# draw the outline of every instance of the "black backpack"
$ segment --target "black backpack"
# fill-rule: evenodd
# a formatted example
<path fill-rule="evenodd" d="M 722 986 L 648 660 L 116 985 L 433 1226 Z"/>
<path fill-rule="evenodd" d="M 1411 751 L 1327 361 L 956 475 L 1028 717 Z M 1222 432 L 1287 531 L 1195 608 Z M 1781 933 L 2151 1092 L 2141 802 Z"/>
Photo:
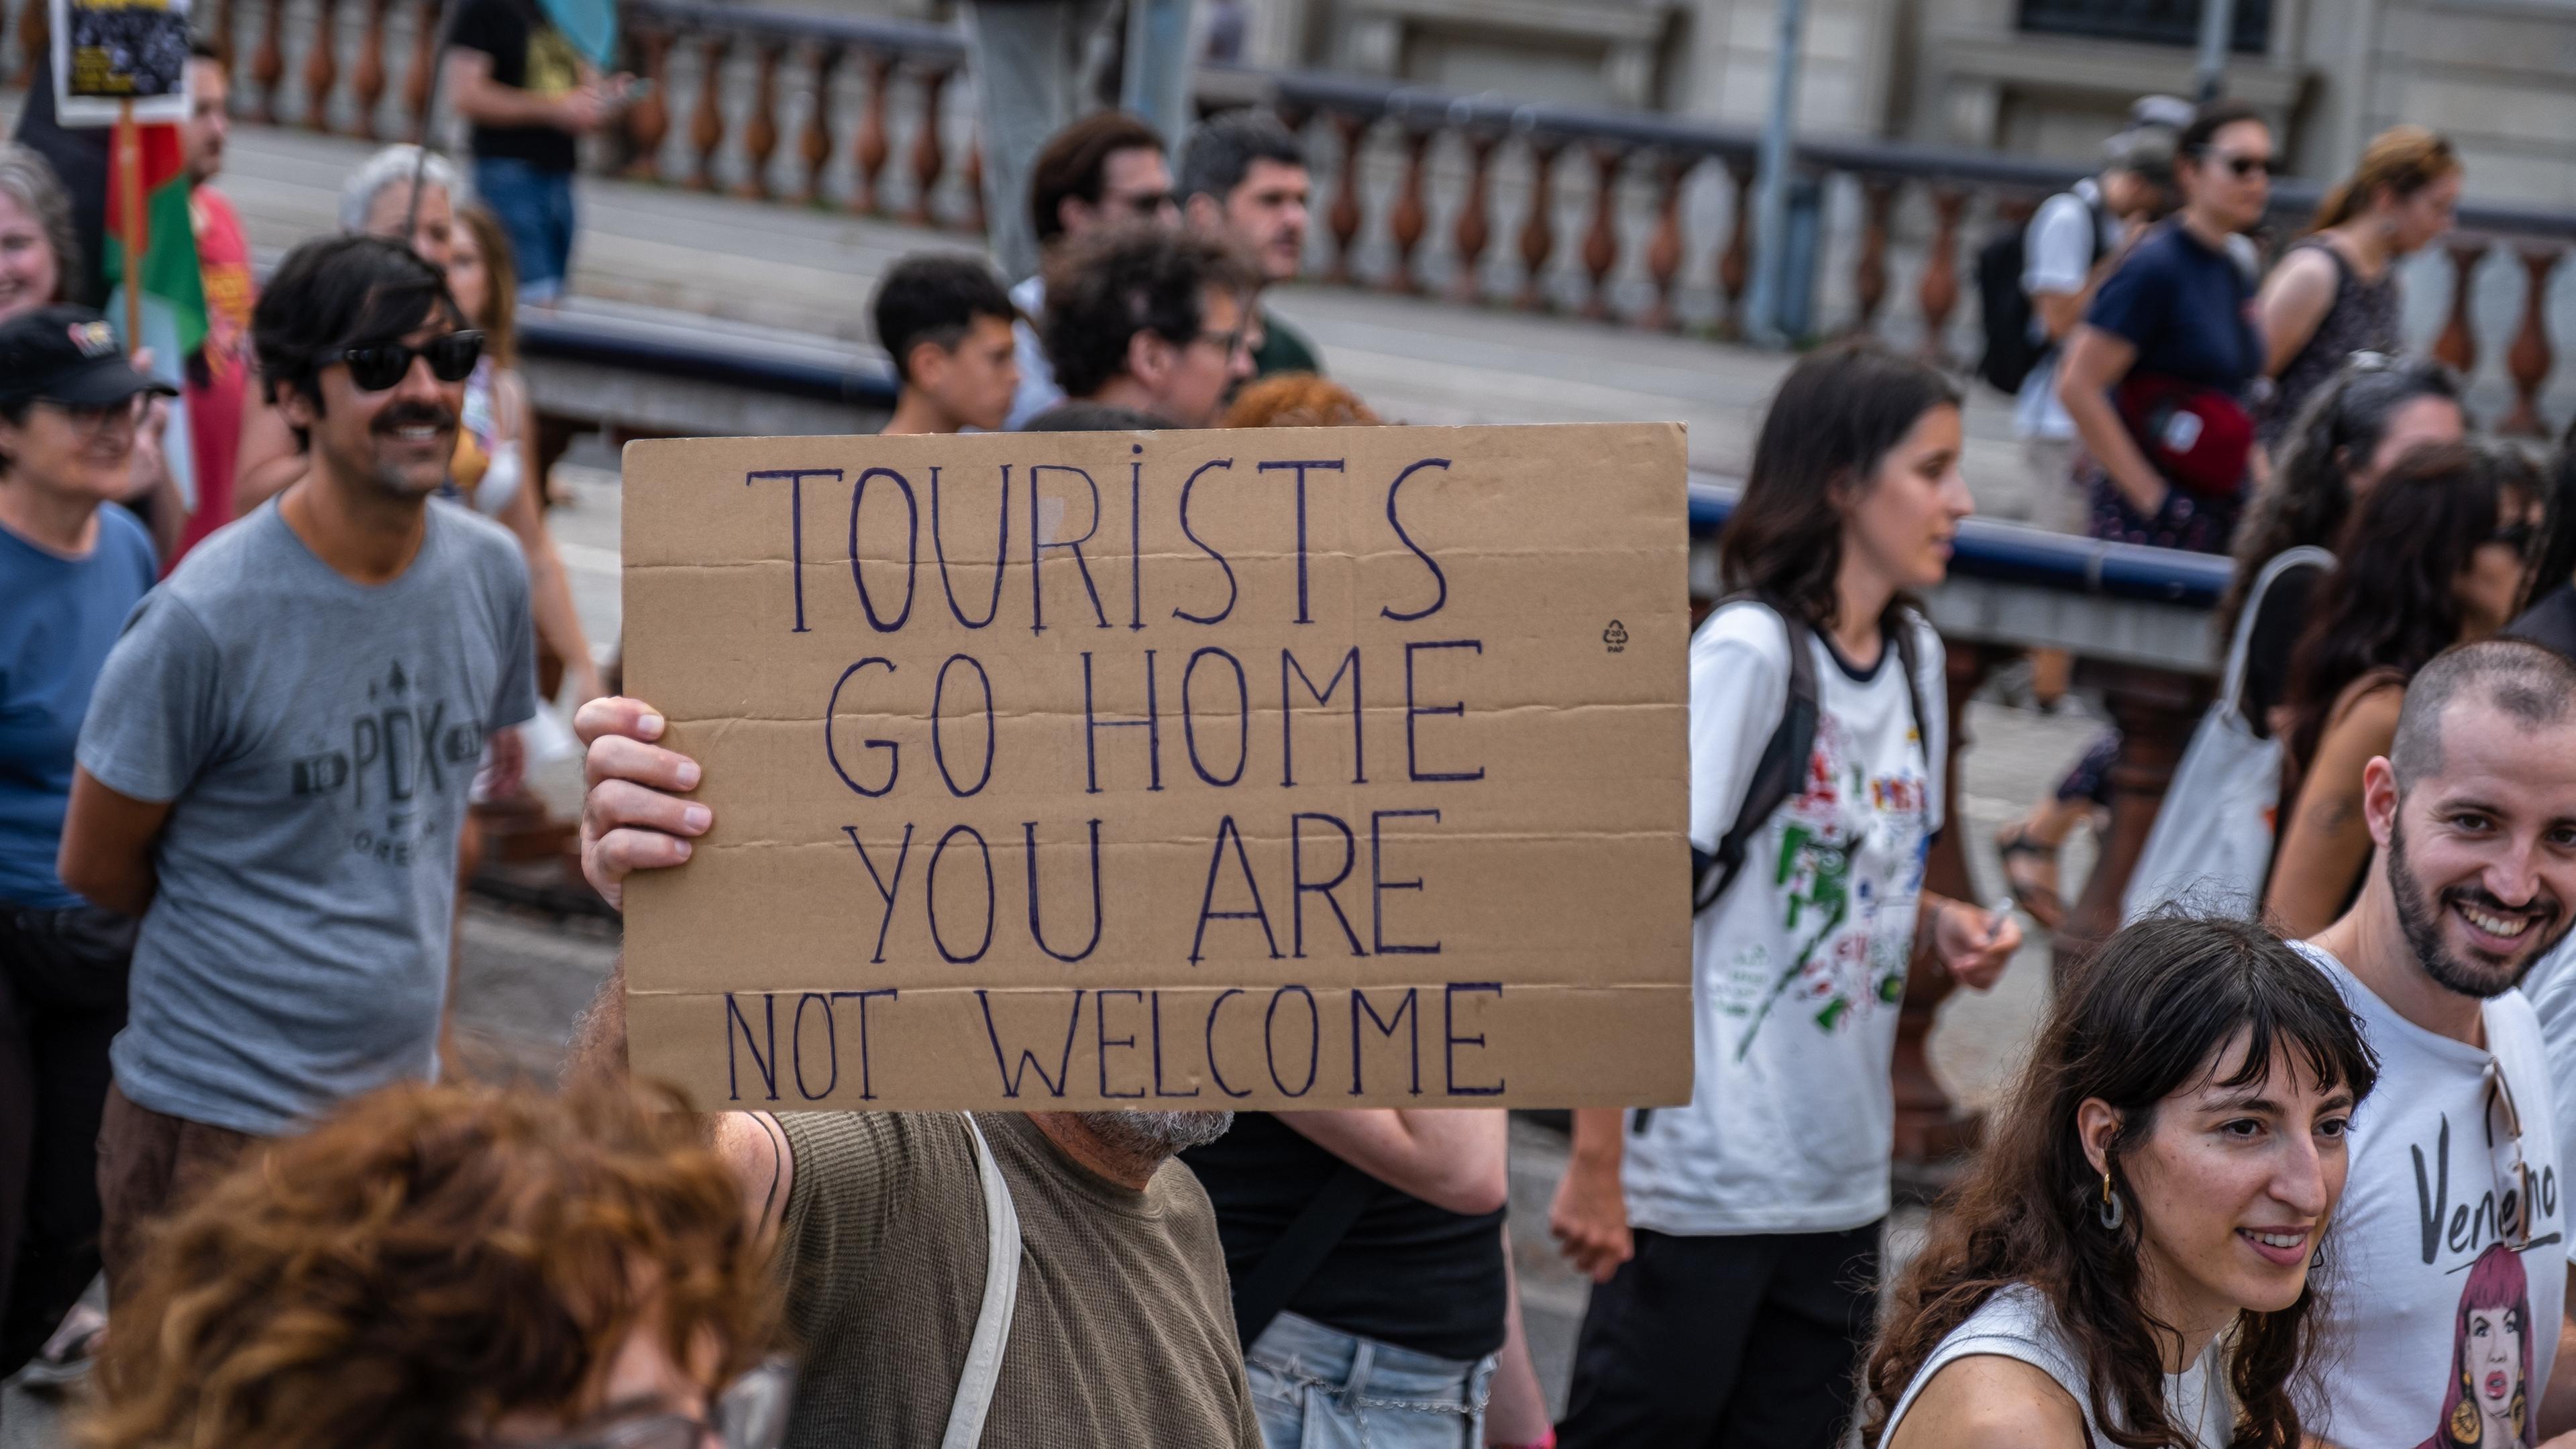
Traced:
<path fill-rule="evenodd" d="M 2052 345 L 2032 336 L 2035 307 L 2021 280 L 2026 272 L 2028 225 L 2006 227 L 1984 244 L 1976 254 L 1975 274 L 1985 343 L 1976 368 L 1979 377 L 2006 394 L 2017 394 L 2032 370 L 2050 353 Z M 2072 193 L 2085 203 L 2092 226 L 2093 260 L 2099 262 L 2103 249 L 2100 206 L 2080 193 Z"/>
<path fill-rule="evenodd" d="M 1779 617 L 1786 628 L 1789 651 L 1789 682 L 1784 712 L 1757 762 L 1737 817 L 1712 855 L 1693 846 L 1694 917 L 1720 899 L 1740 872 L 1750 840 L 1780 806 L 1798 794 L 1813 750 L 1820 706 L 1811 639 L 1814 631 L 1803 618 L 1753 593 L 1739 593 L 1720 600 L 1717 609 L 1742 600 L 1759 603 Z M 1916 732 L 1928 753 L 1931 743 L 1919 692 L 1918 647 L 1910 610 L 1892 632 L 1898 665 L 1903 669 Z"/>

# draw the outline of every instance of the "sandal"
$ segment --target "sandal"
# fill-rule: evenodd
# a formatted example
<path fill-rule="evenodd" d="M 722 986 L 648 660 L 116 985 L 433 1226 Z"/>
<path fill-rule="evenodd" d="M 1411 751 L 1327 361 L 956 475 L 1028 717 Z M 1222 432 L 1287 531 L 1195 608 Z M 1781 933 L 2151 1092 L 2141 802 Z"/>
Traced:
<path fill-rule="evenodd" d="M 2059 848 L 2033 840 L 2026 827 L 2016 822 L 1998 831 L 1995 842 L 2011 900 L 2043 931 L 2054 932 L 2063 924 L 2067 909 L 2058 891 L 2015 867 L 2024 858 L 2056 863 Z"/>

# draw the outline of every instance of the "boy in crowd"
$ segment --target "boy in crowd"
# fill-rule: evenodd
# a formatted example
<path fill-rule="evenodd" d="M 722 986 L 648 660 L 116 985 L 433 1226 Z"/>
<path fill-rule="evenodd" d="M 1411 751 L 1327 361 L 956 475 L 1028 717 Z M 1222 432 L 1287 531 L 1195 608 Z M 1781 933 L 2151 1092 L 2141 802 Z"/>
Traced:
<path fill-rule="evenodd" d="M 1019 384 L 1014 327 L 1017 311 L 991 267 L 978 257 L 955 253 L 913 255 L 898 262 L 881 281 L 872 305 L 876 333 L 892 362 L 902 389 L 884 435 L 953 434 L 970 428 L 990 432 L 1001 429 Z"/>
<path fill-rule="evenodd" d="M 448 979 L 460 827 L 487 738 L 505 786 L 519 771 L 517 724 L 534 714 L 533 636 L 525 562 L 510 534 L 463 509 L 429 507 L 453 455 L 465 381 L 480 354 L 438 272 L 405 248 L 370 237 L 309 241 L 285 259 L 254 310 L 253 339 L 269 398 L 309 453 L 309 467 L 276 503 L 206 541 L 136 611 L 105 664 L 81 734 L 59 867 L 64 884 L 97 905 L 144 918 L 133 961 L 128 1025 L 111 1047 L 113 1079 L 100 1132 L 101 1247 L 113 1288 L 132 1267 L 143 1224 L 185 1204 L 253 1141 L 290 1132 L 346 1099 L 390 1080 L 435 1078 Z"/>

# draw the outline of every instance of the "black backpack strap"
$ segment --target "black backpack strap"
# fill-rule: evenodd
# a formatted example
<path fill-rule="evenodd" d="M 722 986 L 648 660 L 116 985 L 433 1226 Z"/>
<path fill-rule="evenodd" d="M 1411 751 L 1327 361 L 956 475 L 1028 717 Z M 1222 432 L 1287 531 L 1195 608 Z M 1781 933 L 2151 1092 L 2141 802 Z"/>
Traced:
<path fill-rule="evenodd" d="M 1737 816 L 1712 855 L 1694 850 L 1694 916 L 1718 901 L 1740 872 L 1752 838 L 1781 805 L 1798 793 L 1812 753 L 1817 727 L 1819 700 L 1809 625 L 1795 614 L 1751 595 L 1737 595 L 1720 601 L 1719 608 L 1743 599 L 1761 603 L 1782 621 L 1787 635 L 1789 664 L 1788 687 L 1783 714 L 1756 763 Z"/>
<path fill-rule="evenodd" d="M 1934 746 L 1926 724 L 1928 718 L 1921 691 L 1920 648 L 1916 627 L 1919 616 L 1910 609 L 1901 608 L 1896 611 L 1892 633 L 1898 661 L 1904 672 L 1908 700 L 1919 741 L 1925 753 L 1927 767 L 1931 766 L 1930 754 Z"/>
<path fill-rule="evenodd" d="M 1379 1193 L 1379 1181 L 1344 1160 L 1258 1261 L 1234 1286 L 1233 1303 L 1240 1348 L 1246 1351 L 1310 1279 Z"/>

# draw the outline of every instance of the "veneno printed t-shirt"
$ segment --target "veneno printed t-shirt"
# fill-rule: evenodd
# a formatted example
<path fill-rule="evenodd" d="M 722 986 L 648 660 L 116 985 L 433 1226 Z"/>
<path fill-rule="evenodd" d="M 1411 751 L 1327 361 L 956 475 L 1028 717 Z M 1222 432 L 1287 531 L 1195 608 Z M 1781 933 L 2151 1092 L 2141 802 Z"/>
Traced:
<path fill-rule="evenodd" d="M 546 19 L 536 0 L 463 0 L 450 31 L 450 44 L 490 56 L 493 81 L 544 98 L 559 98 L 577 89 L 582 78 L 579 53 L 561 31 Z M 498 127 L 475 125 L 470 129 L 470 149 L 477 158 L 521 159 L 545 171 L 570 173 L 578 160 L 577 140 L 569 133 L 549 125 Z"/>
<path fill-rule="evenodd" d="M 135 611 L 103 670 L 78 744 L 77 761 L 110 790 L 173 807 L 154 850 L 158 884 L 133 956 L 129 1023 L 110 1049 L 117 1084 L 134 1103 L 177 1118 L 269 1136 L 384 1082 L 435 1076 L 435 1041 L 448 975 L 459 827 L 487 735 L 534 714 L 533 638 L 525 564 L 515 540 L 497 525 L 433 502 L 418 553 L 399 578 L 374 588 L 347 580 L 308 550 L 271 504 L 207 540 Z"/>
<path fill-rule="evenodd" d="M 976 1114 L 1012 1198 L 1023 1237 L 1017 1302 L 981 1444 L 984 1449 L 1125 1449 L 1129 1446 L 1261 1449 L 1236 1339 L 1224 1261 L 1209 1200 L 1185 1165 L 1167 1161 L 1141 1192 L 1104 1180 L 1074 1162 L 1022 1114 Z M 825 1113 L 780 1116 L 795 1167 L 773 1263 L 803 1368 L 786 1440 L 789 1449 L 940 1444 L 981 1306 L 989 1251 L 982 1188 L 964 1120 L 955 1114 Z"/>
<path fill-rule="evenodd" d="M 1939 825 L 1944 735 L 1943 648 L 1929 626 L 1908 615 L 1918 637 L 1919 678 L 1908 682 L 1892 639 L 1871 671 L 1853 671 L 1818 634 L 1812 644 L 1821 715 L 1803 792 L 1786 801 L 1752 838 L 1735 883 L 1694 921 L 1695 1080 L 1688 1107 L 1652 1110 L 1627 1140 L 1623 1180 L 1633 1225 L 1680 1235 L 1838 1231 L 1865 1225 L 1887 1214 L 1893 1111 L 1890 1073 L 1898 1004 L 1905 984 L 1928 840 Z M 1737 816 L 1756 762 L 1785 711 L 1788 683 L 1787 628 L 1767 606 L 1743 602 L 1722 607 L 1694 634 L 1690 655 L 1690 839 L 1711 852 Z M 1931 739 L 1918 738 L 1908 683 L 1921 700 Z"/>
<path fill-rule="evenodd" d="M 2324 1245 L 2331 1275 L 2325 1329 L 2333 1349 L 2317 1368 L 2317 1413 L 2309 1428 L 2345 1449 L 2472 1443 L 2491 1449 L 2536 1443 L 2535 1417 L 2557 1350 L 2567 1277 L 2561 1141 L 2538 1018 L 2519 990 L 2484 1003 L 2484 1050 L 2426 1030 L 2400 1017 L 2330 954 L 2298 943 L 2325 970 L 2361 1021 L 2381 1066 L 2378 1087 L 2354 1116 L 2347 1183 Z M 2520 1174 L 2509 1124 L 2518 1112 Z M 2494 1074 L 2500 1074 L 2514 1113 L 2500 1100 Z"/>

